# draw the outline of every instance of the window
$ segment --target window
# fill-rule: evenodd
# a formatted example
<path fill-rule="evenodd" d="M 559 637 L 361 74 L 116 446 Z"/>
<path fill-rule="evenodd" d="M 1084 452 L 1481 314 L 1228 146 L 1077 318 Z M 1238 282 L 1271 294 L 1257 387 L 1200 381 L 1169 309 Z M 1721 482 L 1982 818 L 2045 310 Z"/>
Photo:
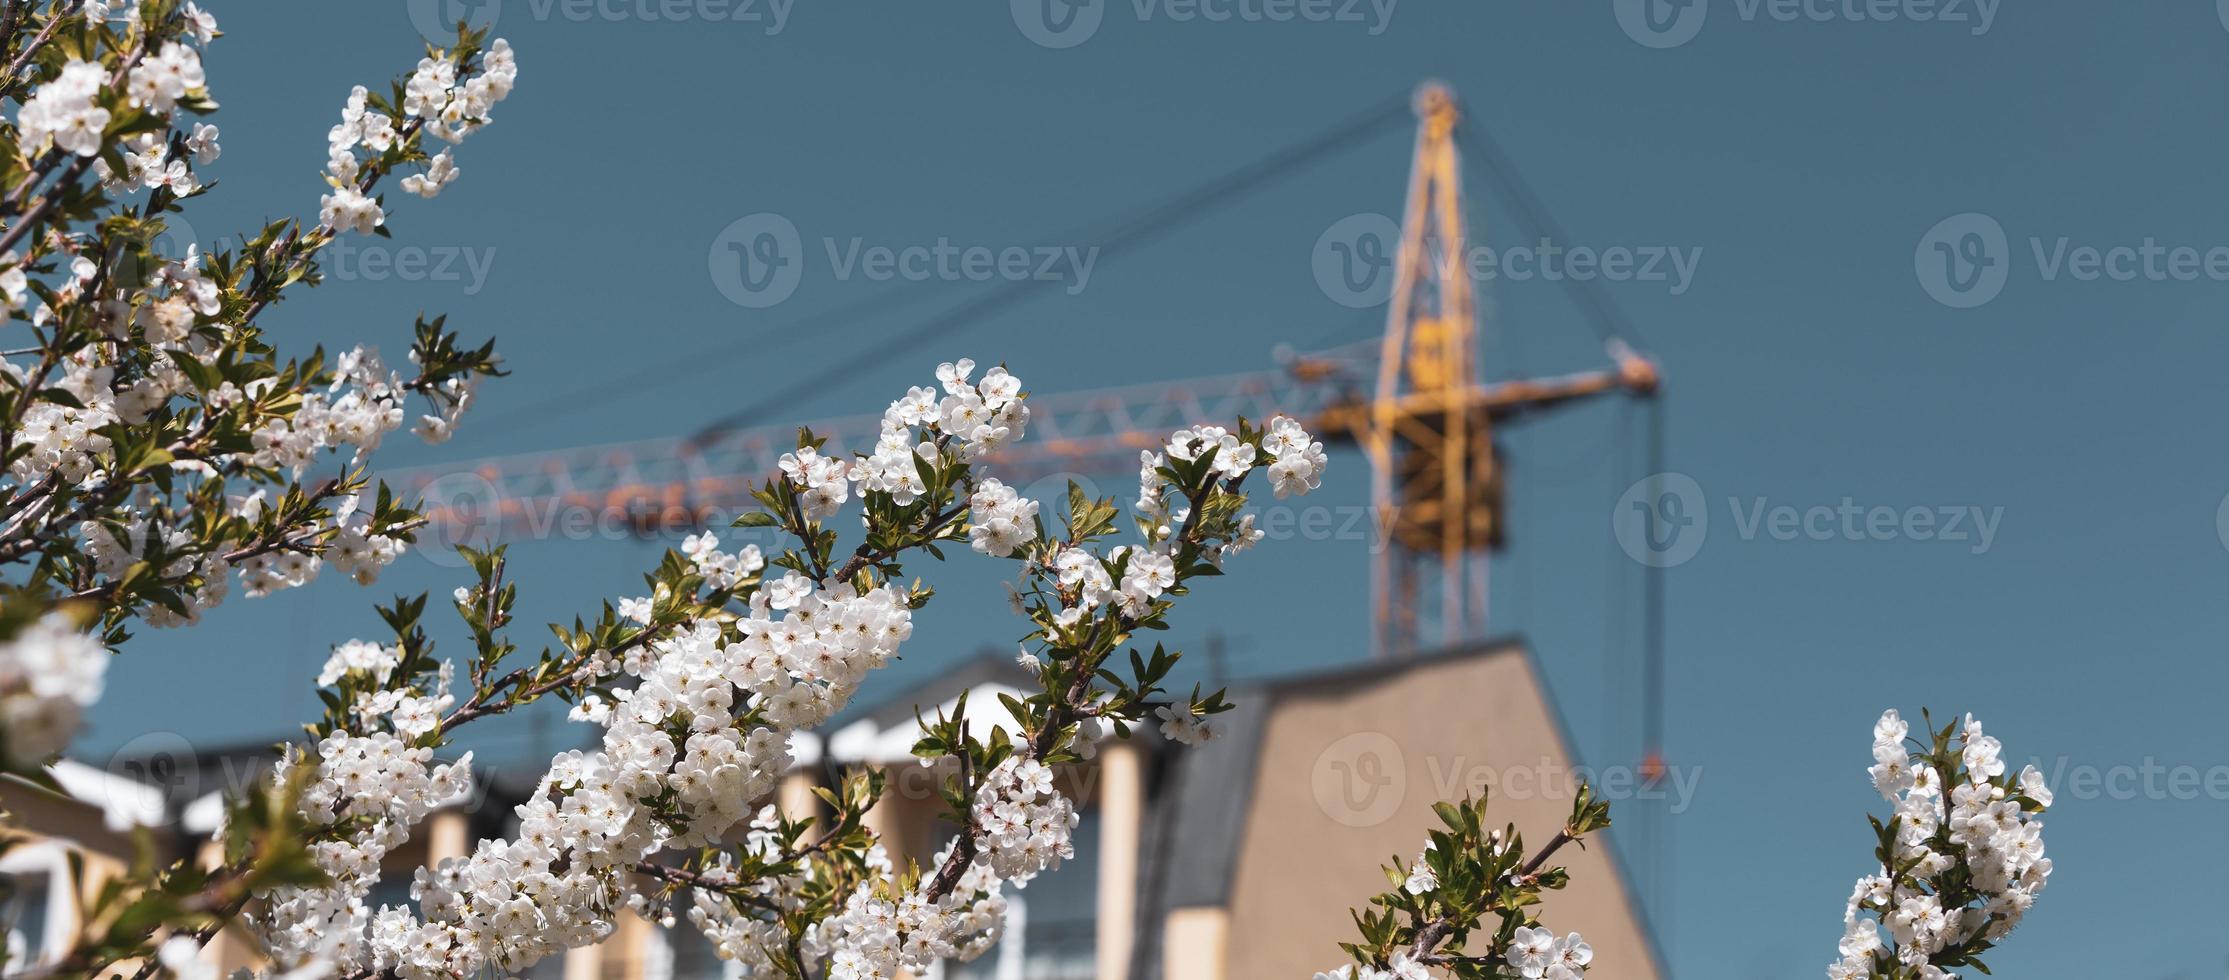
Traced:
<path fill-rule="evenodd" d="M 45 954 L 51 879 L 43 873 L 0 874 L 0 886 L 5 888 L 5 900 L 0 905 L 0 924 L 4 924 L 6 944 L 5 973 L 11 975 L 23 972 Z"/>
<path fill-rule="evenodd" d="M 5 962 L 0 967 L 0 975 L 16 975 L 39 963 L 44 957 L 53 956 L 74 929 L 75 903 L 67 849 L 56 840 L 22 844 L 0 855 L 0 911 L 0 937 L 5 939 Z"/>

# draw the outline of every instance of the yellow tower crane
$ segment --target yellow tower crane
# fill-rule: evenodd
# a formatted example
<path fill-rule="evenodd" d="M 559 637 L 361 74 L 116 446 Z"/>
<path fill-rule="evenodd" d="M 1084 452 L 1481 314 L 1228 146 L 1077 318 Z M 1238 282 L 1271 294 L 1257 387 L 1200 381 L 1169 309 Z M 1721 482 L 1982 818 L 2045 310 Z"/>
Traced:
<path fill-rule="evenodd" d="M 1597 394 L 1653 395 L 1659 376 L 1655 364 L 1611 338 L 1609 368 L 1552 378 L 1483 382 L 1478 357 L 1477 306 L 1468 257 L 1458 101 L 1446 85 L 1427 82 L 1410 99 L 1419 126 L 1394 261 L 1386 323 L 1373 366 L 1364 347 L 1299 357 L 1282 370 L 1036 396 L 1029 439 L 999 454 L 1001 473 L 1087 472 L 1133 466 L 1138 450 L 1159 447 L 1171 427 L 1282 413 L 1315 420 L 1326 440 L 1357 443 L 1373 462 L 1373 506 L 1387 545 L 1373 554 L 1373 648 L 1381 656 L 1410 657 L 1423 645 L 1420 605 L 1436 596 L 1439 645 L 1452 645 L 1483 633 L 1487 602 L 1487 555 L 1504 543 L 1503 477 L 1494 430 L 1516 416 Z M 731 417 L 694 436 L 467 461 L 390 476 L 428 499 L 428 512 L 443 522 L 518 528 L 561 507 L 584 509 L 643 529 L 693 526 L 707 514 L 750 506 L 750 488 L 775 469 L 775 458 L 794 444 L 794 429 L 783 426 L 737 427 Z M 1401 117 L 1397 101 L 1360 120 L 1215 179 L 1154 210 L 1151 222 L 1125 224 L 1124 244 L 1142 242 L 1168 223 L 1189 219 Z M 905 335 L 912 344 L 958 327 L 1031 285 L 1021 282 Z M 815 423 L 835 454 L 848 445 L 872 445 L 879 416 Z M 856 360 L 889 356 L 884 345 L 842 361 L 818 377 L 837 377 Z M 1514 174 L 1487 170 L 1487 177 L 1514 184 Z M 1534 224 L 1544 224 L 1519 195 L 1519 206 Z M 1495 162 L 1499 152 L 1485 152 L 1474 164 Z"/>
<path fill-rule="evenodd" d="M 1326 431 L 1360 444 L 1373 462 L 1373 509 L 1389 545 L 1372 556 L 1376 653 L 1386 657 L 1411 657 L 1422 640 L 1419 606 L 1426 593 L 1425 578 L 1436 576 L 1440 643 L 1450 646 L 1483 630 L 1488 600 L 1488 555 L 1503 544 L 1503 475 L 1494 438 L 1495 423 L 1510 416 L 1610 391 L 1652 396 L 1660 379 L 1655 364 L 1617 341 L 1610 344 L 1611 368 L 1558 377 L 1482 384 L 1479 379 L 1475 285 L 1471 280 L 1460 155 L 1456 138 L 1461 108 L 1449 86 L 1434 81 L 1418 88 L 1412 102 L 1419 122 L 1373 401 L 1333 405 L 1320 420 Z"/>

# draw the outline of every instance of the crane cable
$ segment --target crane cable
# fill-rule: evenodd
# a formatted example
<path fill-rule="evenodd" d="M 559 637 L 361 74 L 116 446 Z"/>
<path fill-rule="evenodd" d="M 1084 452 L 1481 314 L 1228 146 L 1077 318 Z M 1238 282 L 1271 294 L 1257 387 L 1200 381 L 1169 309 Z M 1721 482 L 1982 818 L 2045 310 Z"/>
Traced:
<path fill-rule="evenodd" d="M 1666 653 L 1665 646 L 1665 568 L 1658 563 L 1643 566 L 1643 615 L 1642 622 L 1644 767 L 1655 773 L 1654 780 L 1660 788 L 1664 783 L 1664 755 Z M 1646 859 L 1650 878 L 1647 899 L 1656 928 L 1658 944 L 1666 956 L 1674 902 L 1667 901 L 1663 890 L 1672 876 L 1671 819 L 1668 807 L 1649 821 Z M 1647 479 L 1659 480 L 1666 469 L 1668 410 L 1662 391 L 1647 402 Z"/>
<path fill-rule="evenodd" d="M 1641 745 L 1643 774 L 1654 784 L 1661 779 L 1664 765 L 1662 751 L 1665 722 L 1665 578 L 1662 566 L 1644 564 L 1640 570 Z M 1455 133 L 1466 163 L 1503 197 L 1528 235 L 1559 244 L 1573 241 L 1498 142 L 1482 127 L 1465 120 Z M 1606 289 L 1593 278 L 1565 276 L 1560 277 L 1595 337 L 1614 353 L 1639 346 L 1639 334 Z M 1669 875 L 1668 821 L 1662 813 L 1644 813 L 1638 844 L 1645 908 L 1649 909 L 1659 945 L 1668 926 L 1669 903 L 1662 900 L 1662 890 Z M 1644 405 L 1643 474 L 1636 479 L 1655 479 L 1665 471 L 1667 450 L 1667 411 L 1661 389 Z M 1613 589 L 1610 623 L 1624 623 L 1622 589 Z M 1618 442 L 1627 444 L 1631 423 L 1621 420 Z M 1634 455 L 1629 448 L 1619 454 L 1631 466 Z M 1613 627 L 1622 640 L 1623 628 Z"/>
<path fill-rule="evenodd" d="M 1541 198 L 1524 179 L 1511 158 L 1483 127 L 1466 122 L 1457 128 L 1458 144 L 1465 149 L 1464 160 L 1504 197 L 1528 233 L 1553 242 L 1572 241 Z M 1643 685 L 1642 744 L 1650 764 L 1659 764 L 1663 731 L 1664 631 L 1663 569 L 1647 565 L 1643 570 L 1641 642 Z M 1610 346 L 1635 343 L 1638 335 L 1628 318 L 1596 279 L 1564 276 L 1562 280 L 1599 340 Z M 1646 408 L 1646 478 L 1664 472 L 1666 447 L 1666 414 L 1661 390 L 1650 399 Z"/>
<path fill-rule="evenodd" d="M 623 377 L 537 402 L 484 424 L 497 428 L 549 420 L 604 405 L 612 392 L 636 390 L 656 382 L 662 383 L 729 365 L 728 357 L 748 353 L 761 356 L 782 350 L 806 339 L 825 340 L 829 333 L 872 316 L 918 303 L 923 295 L 896 286 L 805 316 L 773 329 L 771 338 L 759 330 L 742 339 L 692 351 L 680 357 L 643 367 Z"/>
<path fill-rule="evenodd" d="M 1509 156 L 1484 128 L 1465 121 L 1457 127 L 1456 137 L 1466 162 L 1504 197 L 1529 235 L 1557 243 L 1573 241 L 1519 172 Z M 1623 342 L 1639 347 L 1639 333 L 1594 276 L 1582 278 L 1567 275 L 1559 277 L 1601 342 L 1608 344 Z"/>
<path fill-rule="evenodd" d="M 1403 116 L 1407 100 L 1391 98 L 1316 136 L 1135 211 L 1143 217 L 1102 219 L 1090 227 L 1051 241 L 1107 241 L 1100 249 L 1103 256 L 1118 237 L 1125 246 L 1156 231 L 1151 223 L 1181 224 L 1239 196 L 1250 187 L 1368 136 L 1379 126 Z M 643 368 L 624 378 L 540 402 L 498 419 L 503 421 L 540 422 L 602 404 L 612 390 L 630 390 L 654 381 L 664 382 L 724 366 L 726 355 L 768 353 L 807 339 L 821 341 L 868 318 L 922 303 L 930 295 L 900 286 L 810 314 L 773 329 L 774 339 L 766 340 L 764 332 Z M 783 389 L 779 399 L 770 397 L 700 427 L 687 443 L 695 448 L 779 402 L 824 385 L 860 363 L 893 352 L 892 345 L 883 345 Z M 937 332 L 929 337 L 900 342 L 896 349 L 907 349 L 965 323 L 966 319 L 1005 306 L 1038 283 L 1026 280 L 998 285 L 993 292 L 928 321 L 919 330 Z"/>
<path fill-rule="evenodd" d="M 1279 177 L 1375 134 L 1380 128 L 1409 114 L 1406 96 L 1382 103 L 1310 139 L 1285 148 L 1255 162 L 1223 174 L 1138 211 L 1132 216 L 1097 223 L 1102 226 L 1052 240 L 1094 242 L 1103 261 L 1119 252 L 1160 237 L 1227 206 Z M 880 344 L 806 375 L 706 425 L 690 437 L 688 445 L 700 447 L 803 394 L 826 387 L 868 363 L 923 346 L 978 321 L 982 317 L 1028 296 L 1042 282 L 1020 280 L 994 284 L 984 293 Z"/>

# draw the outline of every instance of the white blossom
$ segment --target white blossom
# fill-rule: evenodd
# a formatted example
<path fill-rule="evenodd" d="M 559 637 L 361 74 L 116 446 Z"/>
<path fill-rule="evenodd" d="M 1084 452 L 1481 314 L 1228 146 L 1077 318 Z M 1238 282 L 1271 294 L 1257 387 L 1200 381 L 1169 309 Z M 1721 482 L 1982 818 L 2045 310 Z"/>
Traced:
<path fill-rule="evenodd" d="M 982 480 L 970 498 L 970 544 L 974 550 L 996 557 L 1008 557 L 1025 542 L 1035 537 L 1035 519 L 1039 510 L 1038 502 L 1019 496 L 996 478 Z"/>
<path fill-rule="evenodd" d="M 56 149 L 86 157 L 94 156 L 100 152 L 103 131 L 111 119 L 110 112 L 97 104 L 96 98 L 107 81 L 106 69 L 100 64 L 73 59 L 67 62 L 57 77 L 39 87 L 32 97 L 23 103 L 18 114 L 19 143 L 25 150 L 35 152 L 51 138 Z"/>
<path fill-rule="evenodd" d="M 1858 880 L 1845 907 L 1845 933 L 1828 973 L 1830 978 L 1865 978 L 1898 966 L 1920 976 L 1949 976 L 1932 957 L 1979 935 L 1993 941 L 2013 929 L 2048 881 L 2052 863 L 2044 856 L 2039 815 L 2052 796 L 2040 772 L 2029 766 L 2014 780 L 2003 780 L 2002 745 L 1968 715 L 1956 742 L 1956 764 L 1966 776 L 1945 794 L 1942 774 L 1922 756 L 1910 755 L 1905 743 L 1910 727 L 1891 709 L 1875 723 L 1872 776 L 1877 788 L 1895 804 L 1898 819 L 1892 854 L 1898 873 L 1883 868 Z M 1956 872 L 1979 898 L 1964 905 L 1944 907 L 1942 876 Z"/>
<path fill-rule="evenodd" d="M 1212 739 L 1215 733 L 1211 725 L 1187 706 L 1172 706 L 1157 708 L 1155 714 L 1161 721 L 1159 729 L 1163 736 L 1181 744 L 1196 746 Z"/>
<path fill-rule="evenodd" d="M 1309 492 L 1319 487 L 1322 475 L 1328 464 L 1327 456 L 1321 443 L 1314 441 L 1297 421 L 1280 416 L 1273 421 L 1263 440 L 1263 449 L 1273 457 L 1268 471 L 1278 498 Z"/>
<path fill-rule="evenodd" d="M 133 105 L 166 114 L 172 111 L 179 100 L 205 87 L 206 80 L 198 51 L 172 40 L 166 43 L 160 51 L 144 58 L 130 70 L 127 79 L 127 90 Z"/>
<path fill-rule="evenodd" d="M 7 761 L 18 766 L 38 764 L 62 749 L 80 725 L 83 712 L 99 698 L 111 653 L 94 638 L 80 631 L 60 614 L 52 612 L 22 627 L 15 637 L 0 643 L 0 733 Z"/>

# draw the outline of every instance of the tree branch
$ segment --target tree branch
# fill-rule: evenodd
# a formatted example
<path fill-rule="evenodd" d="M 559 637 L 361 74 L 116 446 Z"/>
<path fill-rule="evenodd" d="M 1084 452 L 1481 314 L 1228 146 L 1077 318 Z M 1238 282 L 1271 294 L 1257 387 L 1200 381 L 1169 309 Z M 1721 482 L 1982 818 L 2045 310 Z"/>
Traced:
<path fill-rule="evenodd" d="M 1433 920 L 1420 929 L 1410 948 L 1410 955 L 1421 962 L 1438 964 L 1448 962 L 1453 958 L 1437 954 L 1436 949 L 1457 928 L 1475 920 L 1475 917 L 1459 922 L 1451 914 Z M 1559 849 L 1577 839 L 1567 828 L 1560 831 L 1516 873 L 1516 878 L 1525 879 L 1537 875 L 1550 857 Z"/>

